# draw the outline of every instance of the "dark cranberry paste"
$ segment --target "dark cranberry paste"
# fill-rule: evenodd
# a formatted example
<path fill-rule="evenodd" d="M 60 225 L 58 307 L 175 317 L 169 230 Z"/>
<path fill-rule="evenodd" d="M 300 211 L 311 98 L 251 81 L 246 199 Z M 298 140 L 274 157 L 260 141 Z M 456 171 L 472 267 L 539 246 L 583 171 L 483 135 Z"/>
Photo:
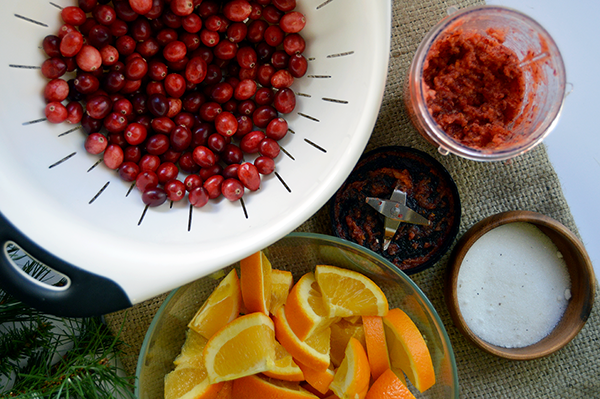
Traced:
<path fill-rule="evenodd" d="M 479 149 L 487 149 L 498 148 L 511 139 L 510 125 L 521 112 L 525 89 L 524 75 L 515 53 L 503 44 L 504 38 L 501 32 L 489 28 L 486 35 L 475 32 L 460 29 L 441 37 L 432 44 L 427 56 L 423 74 L 424 82 L 427 87 L 426 95 L 428 108 L 434 119 L 446 133 L 466 146 Z"/>
<path fill-rule="evenodd" d="M 334 234 L 339 237 L 359 244 L 385 257 L 400 269 L 408 273 L 419 271 L 435 263 L 447 250 L 457 234 L 461 211 L 457 188 L 447 171 L 433 158 L 423 152 L 405 147 L 383 147 L 367 154 L 360 160 L 352 173 L 333 198 L 331 212 Z M 365 202 L 367 196 L 389 199 L 397 185 L 407 194 L 406 205 L 430 221 L 430 226 L 401 223 L 387 250 L 383 251 L 384 235 L 384 217 Z"/>

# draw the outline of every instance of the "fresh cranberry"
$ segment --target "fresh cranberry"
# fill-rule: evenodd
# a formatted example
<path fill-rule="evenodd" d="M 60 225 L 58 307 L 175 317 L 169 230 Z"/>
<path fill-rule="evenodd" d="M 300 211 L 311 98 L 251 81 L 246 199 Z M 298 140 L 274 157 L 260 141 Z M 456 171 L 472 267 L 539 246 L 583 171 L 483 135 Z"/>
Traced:
<path fill-rule="evenodd" d="M 61 102 L 65 100 L 69 94 L 69 86 L 67 82 L 62 79 L 58 78 L 50 81 L 46 84 L 44 91 L 44 97 L 47 102 Z"/>
<path fill-rule="evenodd" d="M 129 161 L 122 163 L 118 171 L 119 175 L 124 181 L 129 182 L 134 182 L 137 178 L 140 172 L 140 168 L 136 163 Z"/>
<path fill-rule="evenodd" d="M 174 202 L 180 201 L 185 197 L 186 189 L 184 183 L 177 179 L 173 179 L 164 184 L 164 189 L 168 199 Z M 207 201 L 208 203 L 208 197 L 206 197 Z"/>
<path fill-rule="evenodd" d="M 305 16 L 301 13 L 297 11 L 292 11 L 285 14 L 281 19 L 279 24 L 282 30 L 287 33 L 297 33 L 301 31 L 305 27 L 306 23 Z"/>
<path fill-rule="evenodd" d="M 196 187 L 190 191 L 188 197 L 190 204 L 196 207 L 203 207 L 208 203 L 209 199 L 208 191 L 203 187 Z"/>
<path fill-rule="evenodd" d="M 247 188 L 252 191 L 257 191 L 260 187 L 260 175 L 256 167 L 252 163 L 246 162 L 241 164 L 238 170 L 238 178 L 241 183 Z"/>
<path fill-rule="evenodd" d="M 254 164 L 260 174 L 265 175 L 271 174 L 275 169 L 275 163 L 273 159 L 265 156 L 260 156 L 255 159 Z"/>
<path fill-rule="evenodd" d="M 278 91 L 275 95 L 273 104 L 276 110 L 282 114 L 286 114 L 291 113 L 294 109 L 296 104 L 296 100 L 294 92 L 290 88 L 285 88 Z"/>
<path fill-rule="evenodd" d="M 233 202 L 238 200 L 242 198 L 244 194 L 244 186 L 238 179 L 230 178 L 222 182 L 221 190 L 224 197 Z"/>
<path fill-rule="evenodd" d="M 103 156 L 103 161 L 106 166 L 110 169 L 116 170 L 122 164 L 124 157 L 123 149 L 119 146 L 114 144 L 109 144 L 105 150 Z"/>
<path fill-rule="evenodd" d="M 95 155 L 101 154 L 106 149 L 108 145 L 108 141 L 104 135 L 100 133 L 92 133 L 86 137 L 86 139 L 84 143 L 84 147 L 88 153 Z"/>
<path fill-rule="evenodd" d="M 147 190 L 142 193 L 142 199 L 143 203 L 151 207 L 161 206 L 167 199 L 167 194 L 163 189 L 159 187 L 155 187 Z"/>

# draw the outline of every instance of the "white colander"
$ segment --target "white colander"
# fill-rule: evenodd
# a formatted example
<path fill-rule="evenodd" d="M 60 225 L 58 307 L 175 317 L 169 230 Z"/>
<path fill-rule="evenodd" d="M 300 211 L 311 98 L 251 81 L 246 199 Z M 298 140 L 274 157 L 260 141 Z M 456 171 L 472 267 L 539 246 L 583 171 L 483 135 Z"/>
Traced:
<path fill-rule="evenodd" d="M 225 199 L 192 210 L 185 201 L 145 210 L 138 191 L 129 192 L 130 186 L 83 149 L 84 130 L 66 123 L 55 125 L 45 121 L 42 91 L 47 81 L 38 68 L 46 57 L 40 45 L 46 35 L 55 34 L 61 24 L 59 8 L 76 4 L 73 0 L 23 0 L 4 2 L 0 19 L 2 64 L 0 68 L 0 240 L 3 250 L 0 259 L 0 286 L 22 300 L 49 312 L 73 316 L 105 313 L 132 305 L 211 273 L 277 241 L 314 214 L 333 194 L 349 174 L 367 144 L 381 104 L 387 72 L 390 38 L 391 0 L 299 0 L 297 9 L 306 15 L 307 25 L 302 33 L 307 43 L 308 73 L 292 86 L 298 100 L 296 108 L 287 118 L 291 131 L 280 143 L 284 150 L 276 161 L 276 173 L 265 177 L 258 192 L 246 193 L 242 202 L 232 203 Z M 37 282 L 26 275 L 8 257 L 6 247 L 14 242 L 35 258 L 67 276 L 70 283 L 59 289 Z"/>

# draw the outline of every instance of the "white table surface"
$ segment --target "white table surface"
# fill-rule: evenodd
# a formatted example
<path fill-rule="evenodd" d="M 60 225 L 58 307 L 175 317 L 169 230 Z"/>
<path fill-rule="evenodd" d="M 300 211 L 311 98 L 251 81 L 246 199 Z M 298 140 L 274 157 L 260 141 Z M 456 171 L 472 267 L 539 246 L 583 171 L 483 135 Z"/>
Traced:
<path fill-rule="evenodd" d="M 567 73 L 567 80 L 572 86 L 572 92 L 568 95 L 557 127 L 544 142 L 547 147 L 550 160 L 556 171 L 560 180 L 564 195 L 568 203 L 582 239 L 594 266 L 596 277 L 600 277 L 600 175 L 600 88 L 600 34 L 597 29 L 600 24 L 600 0 L 487 0 L 487 4 L 502 5 L 516 9 L 530 16 L 546 28 L 556 42 L 563 56 Z"/>

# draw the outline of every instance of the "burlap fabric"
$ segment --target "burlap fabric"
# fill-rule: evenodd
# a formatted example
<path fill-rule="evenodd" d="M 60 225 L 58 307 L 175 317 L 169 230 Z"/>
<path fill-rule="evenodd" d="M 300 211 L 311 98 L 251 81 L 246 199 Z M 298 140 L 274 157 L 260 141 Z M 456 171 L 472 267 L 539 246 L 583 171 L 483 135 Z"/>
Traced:
<path fill-rule="evenodd" d="M 470 0 L 456 2 L 436 0 L 395 0 L 393 4 L 392 34 L 388 80 L 381 110 L 371 139 L 366 150 L 386 145 L 404 145 L 423 150 L 436 158 L 449 170 L 459 189 L 462 205 L 462 219 L 459 237 L 474 223 L 490 215 L 507 210 L 531 210 L 553 217 L 577 233 L 574 222 L 562 193 L 560 183 L 550 163 L 543 145 L 511 162 L 481 163 L 466 160 L 453 156 L 442 157 L 412 127 L 403 108 L 403 81 L 414 52 L 425 33 L 444 15 L 449 6 L 465 7 L 483 2 Z M 432 268 L 412 277 L 432 302 L 440 315 L 449 334 L 456 356 L 461 394 L 463 398 L 600 398 L 600 312 L 597 304 L 586 325 L 574 340 L 557 353 L 542 359 L 524 362 L 508 361 L 486 354 L 465 340 L 452 323 L 443 298 L 443 279 L 448 257 L 447 255 Z M 127 310 L 107 315 L 106 322 L 113 331 L 118 332 L 127 344 L 122 362 L 126 371 L 134 375 L 138 356 L 146 332 L 154 315 L 165 298 L 165 294 Z M 297 231 L 331 234 L 328 205 L 299 227 Z"/>

